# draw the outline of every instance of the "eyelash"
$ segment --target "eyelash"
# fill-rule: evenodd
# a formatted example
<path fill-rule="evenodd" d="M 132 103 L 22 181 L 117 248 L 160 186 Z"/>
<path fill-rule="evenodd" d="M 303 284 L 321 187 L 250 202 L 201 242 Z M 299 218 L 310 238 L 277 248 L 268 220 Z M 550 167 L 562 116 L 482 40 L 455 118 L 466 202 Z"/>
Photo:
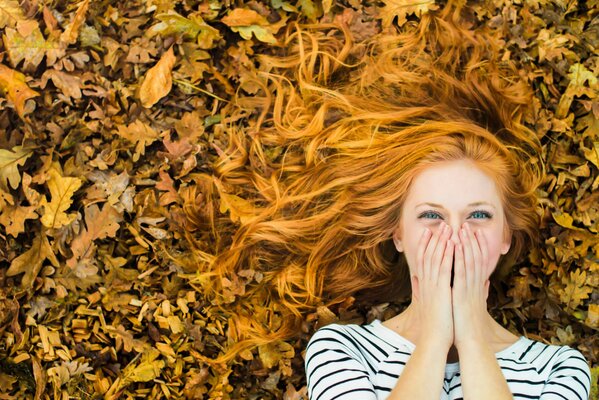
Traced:
<path fill-rule="evenodd" d="M 488 219 L 490 219 L 494 216 L 492 214 L 484 210 L 476 210 L 472 212 L 471 215 L 475 213 L 480 213 L 485 214 Z M 426 215 L 429 214 L 433 214 L 439 216 L 439 214 L 433 211 L 427 211 L 421 214 L 420 214 L 418 218 L 422 218 Z"/>

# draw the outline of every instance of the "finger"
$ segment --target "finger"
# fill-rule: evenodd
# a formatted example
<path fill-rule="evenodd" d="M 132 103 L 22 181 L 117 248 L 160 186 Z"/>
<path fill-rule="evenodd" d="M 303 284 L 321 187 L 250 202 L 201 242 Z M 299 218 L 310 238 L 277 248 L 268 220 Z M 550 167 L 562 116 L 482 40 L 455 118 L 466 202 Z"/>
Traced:
<path fill-rule="evenodd" d="M 475 270 L 474 272 L 473 258 L 471 246 L 470 241 L 464 228 L 461 228 L 460 231 L 461 235 L 460 236 L 462 244 L 464 256 L 464 260 L 465 280 L 467 287 L 473 287 Z"/>
<path fill-rule="evenodd" d="M 448 240 L 451 234 L 451 227 L 445 225 L 442 233 L 440 237 L 434 253 L 431 265 L 430 276 L 432 282 L 438 282 L 439 270 L 441 267 Z"/>
<path fill-rule="evenodd" d="M 442 264 L 439 270 L 439 275 L 438 280 L 439 284 L 445 287 L 450 286 L 451 274 L 451 269 L 454 256 L 454 249 L 455 247 L 453 241 L 447 240 L 446 244 L 446 248 L 444 254 Z"/>
<path fill-rule="evenodd" d="M 465 283 L 464 259 L 463 252 L 463 246 L 460 239 L 455 245 L 454 258 L 454 278 L 453 289 L 459 291 L 464 289 Z"/>
<path fill-rule="evenodd" d="M 419 278 L 423 277 L 424 269 L 425 256 L 425 252 L 430 241 L 432 233 L 429 229 L 425 228 L 425 230 L 421 236 L 419 242 L 418 247 L 417 258 L 416 262 L 417 262 L 416 274 Z"/>
<path fill-rule="evenodd" d="M 474 282 L 478 285 L 483 284 L 483 277 L 486 272 L 485 270 L 485 266 L 482 262 L 482 257 L 480 247 L 477 239 L 475 236 L 470 224 L 466 224 L 466 233 L 472 253 L 473 269 L 474 275 L 473 273 Z"/>
<path fill-rule="evenodd" d="M 481 251 L 482 264 L 485 269 L 485 275 L 483 278 L 487 279 L 492 272 L 492 267 L 489 263 L 488 256 L 488 249 L 486 239 L 484 235 L 480 230 L 476 230 L 476 235 Z"/>
<path fill-rule="evenodd" d="M 424 259 L 423 272 L 423 278 L 428 280 L 430 277 L 430 271 L 433 257 L 438 244 L 440 238 L 443 233 L 443 225 L 442 223 L 435 233 L 431 238 L 425 251 Z"/>

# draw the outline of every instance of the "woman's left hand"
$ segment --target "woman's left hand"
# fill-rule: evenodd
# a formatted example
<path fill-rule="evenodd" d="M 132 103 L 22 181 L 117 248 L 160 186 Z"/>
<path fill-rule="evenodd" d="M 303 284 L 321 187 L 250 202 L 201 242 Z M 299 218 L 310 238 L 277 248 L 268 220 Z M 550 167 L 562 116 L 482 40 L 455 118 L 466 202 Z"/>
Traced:
<path fill-rule="evenodd" d="M 454 277 L 452 291 L 452 302 L 454 322 L 454 345 L 458 350 L 461 345 L 484 340 L 488 321 L 487 300 L 490 281 L 488 279 L 490 266 L 488 264 L 488 252 L 484 235 L 474 232 L 466 222 L 458 234 L 461 242 L 455 247 L 454 258 Z"/>

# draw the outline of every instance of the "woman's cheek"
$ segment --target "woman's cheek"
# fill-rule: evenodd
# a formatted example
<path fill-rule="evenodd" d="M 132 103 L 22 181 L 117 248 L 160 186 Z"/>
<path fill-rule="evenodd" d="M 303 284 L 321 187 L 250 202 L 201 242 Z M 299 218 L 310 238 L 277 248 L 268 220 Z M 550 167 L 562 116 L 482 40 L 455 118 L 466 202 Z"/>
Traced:
<path fill-rule="evenodd" d="M 493 234 L 486 233 L 481 230 L 481 235 L 483 235 L 484 240 L 481 246 L 486 246 L 487 250 L 488 258 L 488 275 L 490 276 L 493 271 L 494 271 L 500 256 L 501 256 L 501 235 L 492 233 Z"/>

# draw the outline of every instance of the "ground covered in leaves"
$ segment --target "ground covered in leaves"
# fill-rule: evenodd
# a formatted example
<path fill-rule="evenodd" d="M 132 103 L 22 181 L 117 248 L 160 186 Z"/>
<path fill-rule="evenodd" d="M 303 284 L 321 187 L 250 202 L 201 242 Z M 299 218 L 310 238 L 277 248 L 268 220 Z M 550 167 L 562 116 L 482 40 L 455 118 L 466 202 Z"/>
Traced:
<path fill-rule="evenodd" d="M 230 2 L 214 0 L 60 1 L 0 0 L 0 282 L 0 399 L 137 398 L 306 399 L 302 351 L 316 324 L 339 319 L 362 322 L 394 315 L 402 305 L 384 303 L 363 309 L 349 300 L 332 310 L 320 308 L 307 316 L 304 329 L 294 341 L 261 346 L 230 363 L 211 365 L 204 359 L 218 356 L 229 339 L 228 322 L 193 283 L 193 262 L 186 268 L 174 262 L 169 253 L 185 254 L 183 232 L 192 232 L 209 247 L 231 232 L 247 210 L 243 199 L 219 188 L 221 235 L 206 235 L 208 212 L 202 205 L 206 180 L 227 145 L 222 123 L 236 90 L 251 96 L 257 88 L 243 83 L 258 80 L 256 56 L 281 48 L 280 36 L 290 22 L 344 22 L 358 40 L 419 18 L 421 13 L 440 8 L 441 3 L 388 0 L 373 2 L 319 0 Z M 476 21 L 499 32 L 505 42 L 502 59 L 511 58 L 536 92 L 533 115 L 527 122 L 542 139 L 549 177 L 540 194 L 548 211 L 543 220 L 544 248 L 531 253 L 528 261 L 509 276 L 500 308 L 494 310 L 497 319 L 534 339 L 577 347 L 592 364 L 593 382 L 591 397 L 596 399 L 599 370 L 599 99 L 599 5 L 598 1 L 491 0 L 473 3 Z"/>

